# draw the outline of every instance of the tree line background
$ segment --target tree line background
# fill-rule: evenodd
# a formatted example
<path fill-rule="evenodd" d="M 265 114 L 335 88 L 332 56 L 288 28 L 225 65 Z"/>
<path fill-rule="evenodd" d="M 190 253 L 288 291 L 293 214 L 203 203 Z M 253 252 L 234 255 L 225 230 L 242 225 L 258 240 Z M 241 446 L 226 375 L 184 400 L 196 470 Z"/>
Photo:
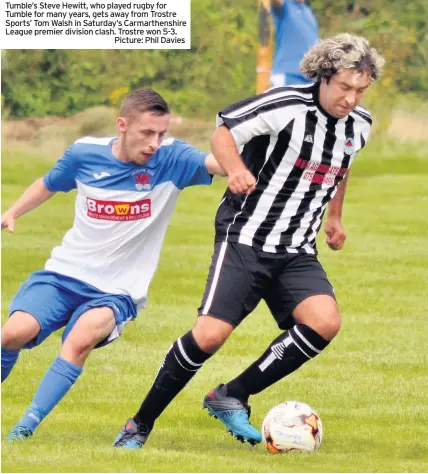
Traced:
<path fill-rule="evenodd" d="M 192 0 L 192 48 L 188 50 L 2 50 L 2 105 L 3 117 L 11 118 L 38 117 L 49 115 L 68 116 L 92 106 L 103 105 L 117 105 L 126 93 L 138 87 L 151 87 L 164 95 L 171 105 L 174 113 L 211 119 L 219 108 L 255 93 L 255 76 L 258 21 L 256 0 Z M 385 57 L 387 62 L 384 77 L 370 92 L 366 101 L 379 107 L 389 108 L 401 97 L 428 99 L 428 0 L 313 0 L 311 4 L 320 24 L 321 38 L 341 31 L 364 35 Z"/>

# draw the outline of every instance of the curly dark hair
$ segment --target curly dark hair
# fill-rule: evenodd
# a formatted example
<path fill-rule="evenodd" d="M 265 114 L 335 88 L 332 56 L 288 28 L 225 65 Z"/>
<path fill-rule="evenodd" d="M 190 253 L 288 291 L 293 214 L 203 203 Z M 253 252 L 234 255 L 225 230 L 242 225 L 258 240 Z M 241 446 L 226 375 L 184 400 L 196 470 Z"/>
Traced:
<path fill-rule="evenodd" d="M 370 82 L 376 81 L 381 76 L 385 60 L 374 48 L 370 47 L 369 43 L 364 37 L 343 33 L 330 38 L 324 39 L 310 49 L 305 55 L 300 64 L 300 70 L 306 77 L 319 81 L 323 78 L 329 79 L 341 68 L 354 68 L 361 72 L 368 72 L 370 77 Z"/>

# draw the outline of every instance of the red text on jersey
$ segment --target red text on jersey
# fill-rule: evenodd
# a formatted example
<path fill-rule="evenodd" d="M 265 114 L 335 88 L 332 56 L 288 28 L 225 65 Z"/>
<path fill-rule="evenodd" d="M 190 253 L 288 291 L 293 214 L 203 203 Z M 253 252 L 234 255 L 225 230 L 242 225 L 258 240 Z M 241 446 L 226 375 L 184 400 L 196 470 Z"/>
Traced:
<path fill-rule="evenodd" d="M 129 221 L 147 218 L 151 216 L 151 199 L 146 199 L 133 202 L 107 201 L 98 200 L 91 198 L 87 198 L 87 202 L 88 216 L 97 219 L 119 221 Z"/>

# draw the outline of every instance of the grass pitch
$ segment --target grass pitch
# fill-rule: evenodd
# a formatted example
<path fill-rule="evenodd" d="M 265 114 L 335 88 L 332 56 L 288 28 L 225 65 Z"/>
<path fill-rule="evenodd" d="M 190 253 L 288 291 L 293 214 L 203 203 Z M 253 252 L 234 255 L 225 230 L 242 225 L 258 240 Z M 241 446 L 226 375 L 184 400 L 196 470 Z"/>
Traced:
<path fill-rule="evenodd" d="M 324 439 L 319 451 L 313 455 L 292 454 L 280 456 L 271 455 L 260 445 L 254 448 L 242 445 L 225 433 L 225 429 L 202 410 L 202 398 L 210 388 L 234 377 L 263 352 L 279 332 L 264 303 L 244 321 L 217 355 L 210 359 L 158 421 L 148 443 L 142 450 L 131 452 L 112 449 L 111 444 L 126 419 L 135 413 L 152 382 L 170 344 L 192 326 L 204 287 L 213 247 L 213 217 L 225 186 L 225 180 L 217 180 L 213 186 L 186 189 L 181 196 L 166 237 L 160 264 L 149 295 L 149 305 L 118 341 L 92 354 L 78 383 L 41 425 L 33 438 L 22 444 L 9 444 L 6 440 L 7 432 L 20 418 L 29 404 L 40 380 L 60 349 L 60 333 L 53 335 L 40 347 L 22 353 L 16 367 L 2 388 L 2 472 L 428 472 L 428 370 L 427 340 L 428 328 L 428 160 L 419 147 L 392 149 L 373 143 L 356 161 L 349 184 L 343 221 L 349 235 L 344 250 L 334 253 L 324 245 L 322 233 L 319 240 L 320 258 L 335 288 L 343 317 L 343 327 L 337 338 L 323 354 L 290 376 L 250 400 L 253 410 L 252 422 L 258 427 L 271 406 L 286 400 L 300 400 L 312 405 L 324 422 Z M 58 195 L 38 209 L 20 219 L 14 234 L 2 233 L 2 315 L 5 319 L 10 300 L 30 272 L 42 268 L 53 246 L 58 244 L 73 221 L 73 195 Z M 28 150 L 4 150 L 2 170 L 2 205 L 4 211 L 36 177 L 43 175 L 53 162 Z"/>

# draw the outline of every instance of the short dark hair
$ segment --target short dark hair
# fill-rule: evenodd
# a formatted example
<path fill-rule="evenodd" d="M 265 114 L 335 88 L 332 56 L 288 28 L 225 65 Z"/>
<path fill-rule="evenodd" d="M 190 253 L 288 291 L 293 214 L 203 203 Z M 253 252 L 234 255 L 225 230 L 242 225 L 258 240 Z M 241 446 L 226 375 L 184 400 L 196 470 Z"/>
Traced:
<path fill-rule="evenodd" d="M 136 113 L 151 112 L 157 115 L 164 115 L 170 113 L 168 104 L 160 94 L 149 88 L 139 88 L 126 97 L 120 109 L 120 116 L 127 117 L 135 115 Z"/>

